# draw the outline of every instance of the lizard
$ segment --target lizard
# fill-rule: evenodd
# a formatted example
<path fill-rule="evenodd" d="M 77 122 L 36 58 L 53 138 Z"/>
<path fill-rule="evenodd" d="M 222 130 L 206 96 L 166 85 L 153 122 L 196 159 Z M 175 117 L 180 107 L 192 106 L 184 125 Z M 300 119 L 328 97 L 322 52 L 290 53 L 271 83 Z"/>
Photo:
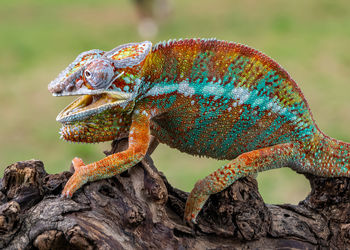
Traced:
<path fill-rule="evenodd" d="M 350 177 L 350 144 L 325 135 L 316 124 L 308 104 L 300 88 L 287 72 L 275 61 L 261 52 L 242 44 L 214 39 L 182 39 L 161 42 L 153 46 L 149 41 L 121 45 L 108 52 L 96 49 L 81 53 L 47 88 L 55 96 L 78 95 L 78 99 L 66 107 L 57 117 L 57 121 L 62 123 L 61 136 L 68 141 L 92 143 L 111 140 L 125 136 L 129 138 L 129 147 L 124 151 L 106 157 L 98 161 L 86 165 L 79 157 L 72 160 L 75 171 L 62 190 L 62 197 L 69 197 L 85 183 L 117 175 L 141 161 L 148 150 L 152 138 L 171 147 L 193 155 L 230 160 L 230 162 L 197 182 L 190 193 L 185 206 L 184 220 L 190 224 L 196 223 L 197 216 L 210 195 L 222 191 L 239 178 L 266 170 L 284 167 L 289 167 L 298 172 L 330 177 Z"/>

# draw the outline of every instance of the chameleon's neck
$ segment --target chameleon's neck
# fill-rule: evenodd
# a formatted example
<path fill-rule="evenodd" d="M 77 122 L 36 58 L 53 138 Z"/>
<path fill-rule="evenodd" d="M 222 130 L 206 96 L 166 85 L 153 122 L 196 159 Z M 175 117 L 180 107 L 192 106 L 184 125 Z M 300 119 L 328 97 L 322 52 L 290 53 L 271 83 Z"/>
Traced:
<path fill-rule="evenodd" d="M 313 159 L 310 162 L 314 169 L 315 174 L 328 177 L 339 177 L 343 176 L 350 177 L 350 144 L 327 136 L 322 133 L 320 133 L 314 141 L 309 145 L 314 145 L 309 148 L 309 151 L 305 157 L 309 156 Z"/>

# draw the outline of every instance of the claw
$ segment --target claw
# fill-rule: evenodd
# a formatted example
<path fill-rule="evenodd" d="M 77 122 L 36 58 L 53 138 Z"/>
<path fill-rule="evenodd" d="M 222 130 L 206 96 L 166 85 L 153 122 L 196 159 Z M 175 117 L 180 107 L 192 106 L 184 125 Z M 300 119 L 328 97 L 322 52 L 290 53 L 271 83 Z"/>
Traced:
<path fill-rule="evenodd" d="M 66 198 L 71 198 L 75 190 L 74 190 L 76 185 L 73 183 L 71 183 L 75 181 L 73 180 L 72 182 L 73 177 L 75 179 L 73 175 L 68 181 L 65 186 L 62 192 L 61 197 Z"/>
<path fill-rule="evenodd" d="M 192 213 L 190 216 L 185 216 L 184 218 L 184 222 L 185 224 L 193 229 L 197 224 L 196 217 L 196 215 Z"/>

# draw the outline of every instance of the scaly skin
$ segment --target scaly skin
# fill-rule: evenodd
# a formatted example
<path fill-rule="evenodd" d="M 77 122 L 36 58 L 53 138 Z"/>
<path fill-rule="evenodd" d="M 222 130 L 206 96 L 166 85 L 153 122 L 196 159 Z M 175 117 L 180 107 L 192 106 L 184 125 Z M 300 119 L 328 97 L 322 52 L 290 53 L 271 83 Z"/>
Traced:
<path fill-rule="evenodd" d="M 76 170 L 64 188 L 63 195 L 69 197 L 86 182 L 109 177 L 118 174 L 142 160 L 150 143 L 150 135 L 154 136 L 161 142 L 188 154 L 233 160 L 197 183 L 188 198 L 184 216 L 186 221 L 195 223 L 196 217 L 210 195 L 221 191 L 238 179 L 244 176 L 269 169 L 288 166 L 298 171 L 329 177 L 349 176 L 350 160 L 350 144 L 333 139 L 323 134 L 315 123 L 307 103 L 299 88 L 286 71 L 266 55 L 243 45 L 223 41 L 200 39 L 190 39 L 159 43 L 152 48 L 149 42 L 122 45 L 108 52 L 93 50 L 82 54 L 54 81 L 50 83 L 49 89 L 55 96 L 74 95 L 85 95 L 62 111 L 57 120 L 63 123 L 62 134 L 64 139 L 73 141 L 92 142 L 111 140 L 123 136 L 129 136 L 129 149 L 107 157 L 99 161 L 86 165 L 79 159 L 72 160 Z"/>

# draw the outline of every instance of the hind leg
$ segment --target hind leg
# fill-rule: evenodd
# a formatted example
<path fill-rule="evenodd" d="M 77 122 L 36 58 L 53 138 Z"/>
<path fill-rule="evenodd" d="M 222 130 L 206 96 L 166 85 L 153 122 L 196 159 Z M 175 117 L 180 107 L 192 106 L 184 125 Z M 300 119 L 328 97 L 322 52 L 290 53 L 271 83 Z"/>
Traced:
<path fill-rule="evenodd" d="M 296 146 L 291 143 L 285 143 L 244 153 L 239 156 L 226 165 L 220 168 L 208 176 L 196 183 L 187 200 L 186 204 L 184 217 L 185 221 L 195 223 L 196 218 L 205 203 L 209 197 L 209 195 L 217 193 L 223 190 L 230 185 L 236 180 L 247 175 L 263 171 L 268 169 L 284 167 L 292 160 L 296 150 Z"/>

